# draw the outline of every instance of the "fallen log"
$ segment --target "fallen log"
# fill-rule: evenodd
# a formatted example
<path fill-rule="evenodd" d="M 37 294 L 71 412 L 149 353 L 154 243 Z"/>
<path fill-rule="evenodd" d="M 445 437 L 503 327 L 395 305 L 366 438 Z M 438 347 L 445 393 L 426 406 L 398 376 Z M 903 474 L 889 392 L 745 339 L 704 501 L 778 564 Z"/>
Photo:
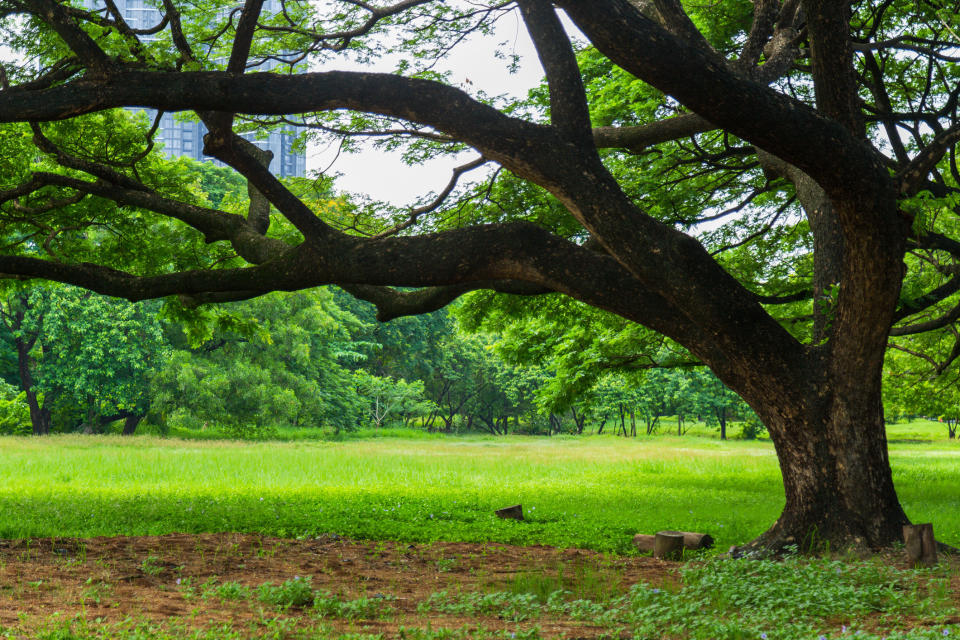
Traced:
<path fill-rule="evenodd" d="M 713 546 L 714 539 L 709 534 L 690 532 L 668 532 L 681 534 L 683 538 L 683 548 L 691 550 L 708 549 Z M 636 534 L 633 539 L 634 545 L 641 551 L 654 551 L 656 536 L 647 534 Z"/>

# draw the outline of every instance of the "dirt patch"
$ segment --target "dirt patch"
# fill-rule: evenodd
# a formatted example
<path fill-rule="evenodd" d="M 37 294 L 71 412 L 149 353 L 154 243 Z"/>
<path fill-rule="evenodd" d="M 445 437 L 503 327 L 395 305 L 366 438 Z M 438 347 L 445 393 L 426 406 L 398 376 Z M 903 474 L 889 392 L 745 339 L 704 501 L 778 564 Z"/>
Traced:
<path fill-rule="evenodd" d="M 625 557 L 582 550 L 496 544 L 360 542 L 329 536 L 306 540 L 288 540 L 248 534 L 173 534 L 164 536 L 0 541 L 0 626 L 27 635 L 75 620 L 105 627 L 130 623 L 168 625 L 201 630 L 224 624 L 253 636 L 281 621 L 293 630 L 321 627 L 331 633 L 368 633 L 396 637 L 409 628 L 483 629 L 518 633 L 536 626 L 543 637 L 593 638 L 609 637 L 610 629 L 585 621 L 544 613 L 529 621 L 502 611 L 466 612 L 423 606 L 435 593 L 447 592 L 449 601 L 460 601 L 466 593 L 548 593 L 562 588 L 583 599 L 603 600 L 623 594 L 635 583 L 673 584 L 676 564 L 643 557 Z M 319 618 L 314 610 L 284 609 L 260 600 L 258 588 L 265 583 L 277 584 L 310 576 L 312 589 L 328 592 L 332 602 L 352 603 Z"/>

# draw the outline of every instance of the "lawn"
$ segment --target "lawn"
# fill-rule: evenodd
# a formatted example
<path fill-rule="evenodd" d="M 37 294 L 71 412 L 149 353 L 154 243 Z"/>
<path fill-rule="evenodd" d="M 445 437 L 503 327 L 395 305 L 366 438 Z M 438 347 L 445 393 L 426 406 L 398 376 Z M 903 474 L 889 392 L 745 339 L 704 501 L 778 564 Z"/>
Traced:
<path fill-rule="evenodd" d="M 777 462 L 769 441 L 728 441 L 688 436 L 643 437 L 531 438 L 526 437 L 374 438 L 340 441 L 244 442 L 77 436 L 0 439 L 0 538 L 114 535 L 154 535 L 172 532 L 246 531 L 285 537 L 309 536 L 330 533 L 366 539 L 487 541 L 577 547 L 626 553 L 633 533 L 675 529 L 709 532 L 720 550 L 751 539 L 774 521 L 784 503 Z M 897 486 L 908 514 L 916 521 L 933 521 L 938 539 L 960 545 L 960 445 L 943 440 L 915 443 L 924 425 L 901 426 L 912 436 L 902 443 L 892 431 L 891 457 Z M 498 520 L 491 514 L 496 508 L 521 502 L 527 519 L 522 523 Z"/>
<path fill-rule="evenodd" d="M 934 569 L 906 570 L 899 554 L 871 560 L 790 558 L 785 561 L 727 560 L 703 553 L 682 564 L 637 556 L 630 544 L 632 534 L 670 528 L 704 531 L 716 536 L 718 550 L 751 539 L 776 519 L 783 502 L 776 459 L 769 441 L 719 441 L 707 432 L 693 437 L 401 437 L 397 434 L 333 441 L 250 442 L 78 436 L 0 439 L 0 637 L 76 640 L 163 638 L 335 638 L 343 640 L 486 638 L 632 638 L 790 640 L 852 637 L 921 640 L 960 634 L 958 560 L 947 560 Z M 946 441 L 935 423 L 911 423 L 890 428 L 891 456 L 899 492 L 912 519 L 934 521 L 938 539 L 960 545 L 960 445 Z M 525 510 L 524 522 L 498 520 L 492 510 L 520 502 Z"/>

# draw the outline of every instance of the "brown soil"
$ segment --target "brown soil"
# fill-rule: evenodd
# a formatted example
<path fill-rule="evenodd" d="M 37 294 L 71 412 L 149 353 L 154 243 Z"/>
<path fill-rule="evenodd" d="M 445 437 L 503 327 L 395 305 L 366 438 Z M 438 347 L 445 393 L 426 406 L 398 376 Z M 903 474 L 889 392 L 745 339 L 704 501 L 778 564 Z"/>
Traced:
<path fill-rule="evenodd" d="M 164 536 L 0 541 L 0 628 L 29 636 L 60 621 L 83 620 L 105 627 L 130 620 L 200 629 L 226 623 L 255 637 L 269 620 L 281 616 L 304 628 L 317 629 L 317 616 L 293 608 L 282 612 L 260 602 L 255 593 L 238 599 L 222 598 L 214 592 L 216 586 L 234 582 L 253 589 L 266 582 L 276 584 L 298 577 L 311 576 L 313 588 L 327 591 L 343 599 L 382 598 L 387 606 L 381 619 L 326 618 L 321 622 L 330 633 L 373 633 L 395 638 L 401 628 L 522 630 L 537 626 L 542 637 L 598 638 L 611 630 L 585 622 L 545 615 L 533 621 L 513 622 L 490 615 L 452 615 L 418 612 L 418 605 L 440 590 L 452 593 L 510 591 L 521 585 L 563 586 L 588 599 L 621 594 L 640 581 L 655 585 L 672 583 L 676 564 L 645 557 L 623 557 L 576 549 L 512 546 L 500 544 L 358 542 L 331 536 L 299 541 L 246 534 L 173 534 Z"/>

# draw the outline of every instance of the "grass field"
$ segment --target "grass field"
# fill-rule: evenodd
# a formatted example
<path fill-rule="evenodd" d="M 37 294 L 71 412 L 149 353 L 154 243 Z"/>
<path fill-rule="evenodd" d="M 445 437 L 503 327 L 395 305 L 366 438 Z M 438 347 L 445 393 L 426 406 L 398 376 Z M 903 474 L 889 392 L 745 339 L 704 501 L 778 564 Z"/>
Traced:
<path fill-rule="evenodd" d="M 789 640 L 840 638 L 921 640 L 960 634 L 960 587 L 954 561 L 920 572 L 895 568 L 902 561 L 889 557 L 868 561 L 793 558 L 781 563 L 696 556 L 694 563 L 672 566 L 647 558 L 498 545 L 552 545 L 633 555 L 632 534 L 670 528 L 710 532 L 721 550 L 754 537 L 773 522 L 784 502 L 776 459 L 769 441 L 719 441 L 706 429 L 700 435 L 617 438 L 437 437 L 390 431 L 333 441 L 303 439 L 293 432 L 282 443 L 80 436 L 0 439 L 0 540 L 0 637 L 75 640 L 163 638 L 335 638 L 341 640 L 488 638 L 630 638 Z M 938 539 L 960 545 L 960 444 L 947 441 L 939 424 L 919 422 L 890 427 L 891 457 L 900 497 L 913 520 L 934 522 Z M 70 541 L 66 538 L 236 531 L 254 533 L 245 537 L 184 536 Z M 498 520 L 492 510 L 518 502 L 524 505 L 524 522 Z M 496 544 L 451 546 L 441 540 Z M 339 536 L 371 540 L 356 544 Z"/>
<path fill-rule="evenodd" d="M 667 529 L 703 531 L 715 536 L 719 550 L 751 539 L 774 521 L 783 505 L 779 469 L 769 441 L 726 441 L 688 435 L 628 439 L 608 437 L 571 438 L 463 437 L 416 439 L 391 437 L 340 441 L 242 442 L 77 436 L 0 439 L 0 538 L 114 535 L 153 535 L 171 532 L 243 531 L 290 537 L 331 533 L 367 539 L 488 541 L 577 547 L 629 553 L 632 534 Z M 891 427 L 891 455 L 897 489 L 911 519 L 934 522 L 938 539 L 960 545 L 960 445 L 945 440 L 937 424 L 915 423 Z M 501 521 L 492 515 L 494 509 L 517 503 L 524 504 L 525 522 Z"/>

